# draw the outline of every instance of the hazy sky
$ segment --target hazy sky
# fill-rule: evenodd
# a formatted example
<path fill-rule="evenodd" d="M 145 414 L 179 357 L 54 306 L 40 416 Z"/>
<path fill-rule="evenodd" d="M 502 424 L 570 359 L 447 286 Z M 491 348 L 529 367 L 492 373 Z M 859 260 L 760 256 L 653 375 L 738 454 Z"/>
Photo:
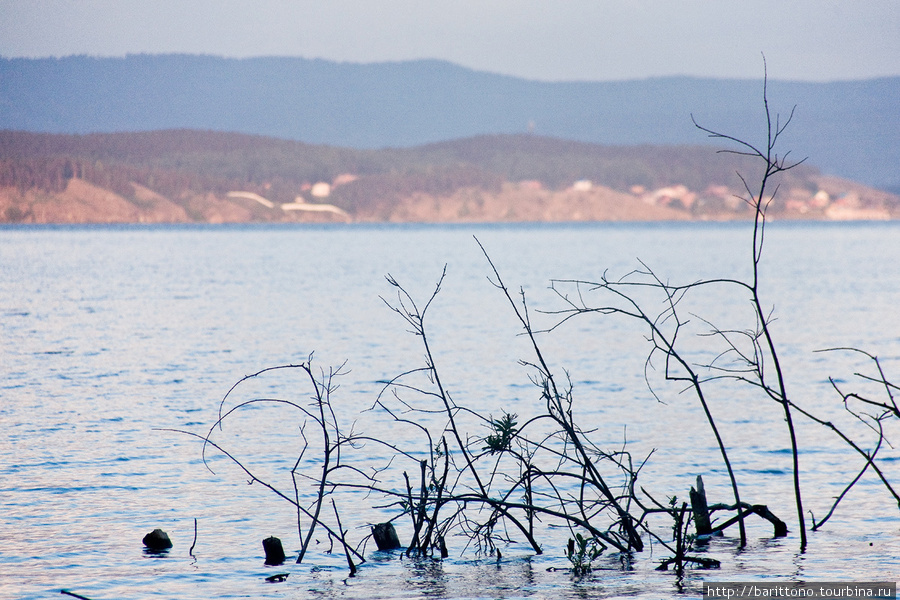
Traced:
<path fill-rule="evenodd" d="M 119 57 L 129 53 L 189 53 L 239 57 L 262 56 L 296 56 L 355 62 L 372 62 L 438 58 L 479 70 L 541 80 L 605 80 L 667 75 L 757 78 L 762 74 L 761 52 L 766 54 L 770 78 L 821 81 L 900 75 L 900 0 L 455 0 L 449 1 L 403 0 L 0 0 L 0 55 L 7 57 L 41 57 L 79 54 Z"/>

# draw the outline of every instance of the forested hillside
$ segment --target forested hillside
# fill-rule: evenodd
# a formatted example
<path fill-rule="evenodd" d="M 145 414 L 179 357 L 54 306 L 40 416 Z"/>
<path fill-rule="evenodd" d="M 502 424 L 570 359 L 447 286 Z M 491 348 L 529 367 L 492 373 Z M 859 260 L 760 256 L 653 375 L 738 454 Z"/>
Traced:
<path fill-rule="evenodd" d="M 82 196 L 96 194 L 84 185 L 113 194 L 117 199 L 116 220 L 233 221 L 272 221 L 334 218 L 335 214 L 347 220 L 435 220 L 507 218 L 537 219 L 598 218 L 589 206 L 569 210 L 561 194 L 583 193 L 579 201 L 606 189 L 605 201 L 621 204 L 627 198 L 667 210 L 651 214 L 642 208 L 633 218 L 743 218 L 744 205 L 734 197 L 743 192 L 738 173 L 753 181 L 756 165 L 745 157 L 702 146 L 603 146 L 526 134 L 481 136 L 411 148 L 372 150 L 349 149 L 233 133 L 184 130 L 78 135 L 42 134 L 10 131 L 0 132 L 0 189 L 7 189 L 2 220 L 34 222 L 63 219 L 50 203 L 67 201 L 64 195 L 75 181 Z M 825 218 L 825 210 L 847 193 L 855 193 L 851 208 L 880 211 L 877 218 L 890 218 L 896 213 L 896 197 L 847 182 L 840 185 L 805 163 L 783 175 L 784 202 L 773 204 L 773 214 Z M 550 213 L 524 208 L 528 203 L 558 206 Z M 70 208 L 71 221 L 100 219 Z M 492 217 L 491 203 L 502 197 L 506 207 Z M 435 206 L 430 214 L 412 206 L 418 202 Z M 140 211 L 158 210 L 163 202 L 167 210 L 154 216 Z"/>

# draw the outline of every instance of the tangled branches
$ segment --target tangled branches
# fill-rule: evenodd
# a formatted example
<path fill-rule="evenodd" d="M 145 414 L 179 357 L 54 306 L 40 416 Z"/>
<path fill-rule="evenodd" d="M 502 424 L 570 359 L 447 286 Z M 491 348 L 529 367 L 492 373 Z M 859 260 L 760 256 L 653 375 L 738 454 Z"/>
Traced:
<path fill-rule="evenodd" d="M 657 542 L 674 555 L 662 563 L 682 571 L 687 563 L 712 567 L 716 562 L 689 554 L 698 537 L 689 533 L 688 507 L 669 494 L 669 503 L 659 502 L 636 483 L 652 452 L 636 460 L 626 448 L 606 449 L 581 424 L 572 381 L 549 367 L 537 334 L 551 332 L 572 319 L 588 316 L 621 317 L 641 324 L 649 345 L 643 374 L 651 394 L 659 400 L 664 392 L 653 375 L 661 372 L 664 383 L 689 390 L 699 403 L 729 478 L 733 502 L 708 508 L 734 514 L 722 524 L 706 527 L 708 534 L 738 524 L 741 548 L 746 544 L 745 517 L 757 514 L 773 523 L 776 536 L 787 535 L 787 526 L 763 505 L 744 501 L 725 437 L 715 418 L 718 382 L 736 383 L 777 408 L 783 418 L 790 442 L 793 490 L 802 551 L 808 543 L 801 485 L 800 447 L 793 420 L 798 414 L 831 430 L 864 461 L 822 520 L 813 519 L 813 531 L 826 523 L 852 486 L 871 470 L 900 506 L 900 497 L 876 458 L 888 440 L 884 424 L 900 418 L 895 394 L 900 388 L 887 379 L 877 357 L 855 349 L 873 362 L 878 374 L 858 376 L 881 387 L 887 399 L 879 400 L 831 381 L 849 415 L 875 435 L 871 450 L 851 434 L 798 403 L 788 389 L 772 326 L 772 314 L 761 299 L 760 286 L 767 209 L 778 190 L 773 178 L 803 162 L 790 162 L 776 152 L 776 144 L 789 122 L 772 115 L 763 89 L 768 136 L 760 146 L 696 125 L 710 136 L 737 144 L 731 152 L 758 158 L 765 169 L 756 190 L 745 181 L 746 201 L 754 211 L 750 279 L 714 278 L 683 284 L 671 284 L 645 264 L 617 279 L 604 274 L 595 281 L 558 279 L 550 284 L 563 306 L 541 312 L 555 320 L 549 328 L 536 332 L 524 290 L 510 291 L 484 247 L 477 241 L 490 268 L 489 280 L 506 300 L 528 345 L 529 357 L 521 361 L 533 385 L 533 402 L 522 402 L 517 412 L 487 413 L 477 397 L 466 401 L 453 397 L 433 348 L 429 314 L 446 278 L 446 267 L 424 303 L 418 302 L 396 278 L 386 277 L 392 295 L 382 300 L 420 342 L 425 362 L 386 381 L 362 414 L 390 423 L 390 436 L 367 436 L 338 419 L 347 410 L 333 398 L 343 368 L 317 372 L 311 361 L 265 369 L 240 380 L 221 401 L 218 418 L 205 435 L 191 434 L 218 451 L 238 465 L 246 475 L 295 507 L 301 547 L 296 561 L 306 558 L 317 530 L 343 550 L 352 574 L 363 560 L 368 534 L 352 542 L 346 516 L 366 520 L 365 529 L 408 520 L 412 532 L 405 550 L 406 556 L 447 557 L 451 538 L 463 539 L 463 549 L 500 558 L 502 547 L 523 538 L 533 553 L 542 554 L 545 531 L 559 527 L 570 535 L 565 553 L 578 575 L 589 571 L 591 563 L 607 549 L 629 556 Z M 289 481 L 279 483 L 260 476 L 216 440 L 216 433 L 238 412 L 260 405 L 275 405 L 294 412 L 300 448 L 289 471 Z M 683 309 L 685 299 L 694 295 L 719 296 L 723 289 L 737 291 L 750 305 L 750 321 L 726 328 Z M 302 373 L 307 400 L 257 397 L 226 407 L 233 394 L 248 380 L 287 370 Z M 648 522 L 653 514 L 667 515 L 672 526 L 658 531 Z M 362 499 L 370 503 L 371 513 L 359 510 Z M 697 339 L 706 347 L 695 353 Z"/>

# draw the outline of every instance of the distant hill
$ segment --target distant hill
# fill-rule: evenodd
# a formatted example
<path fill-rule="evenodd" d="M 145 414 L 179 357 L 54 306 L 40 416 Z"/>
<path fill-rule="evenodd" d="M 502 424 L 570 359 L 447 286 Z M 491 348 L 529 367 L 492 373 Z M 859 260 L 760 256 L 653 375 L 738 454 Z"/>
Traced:
<path fill-rule="evenodd" d="M 414 221 L 522 221 L 748 219 L 753 215 L 737 197 L 744 192 L 738 172 L 751 182 L 759 177 L 758 166 L 751 159 L 705 146 L 606 146 L 527 134 L 479 136 L 409 148 L 371 150 L 334 147 L 243 134 L 188 130 L 76 135 L 0 131 L 0 222 L 43 223 L 175 222 Z M 769 213 L 778 219 L 900 219 L 900 197 L 821 173 L 806 163 L 780 176 L 781 190 Z"/>
<path fill-rule="evenodd" d="M 764 137 L 762 82 L 678 77 L 616 82 L 538 82 L 474 71 L 444 62 L 430 60 L 362 65 L 295 58 L 230 59 L 187 55 L 134 55 L 123 58 L 75 57 L 39 59 L 0 59 L 0 129 L 63 133 L 77 133 L 187 129 L 245 133 L 347 148 L 408 147 L 482 135 L 533 133 L 537 135 L 607 145 L 693 145 L 710 143 L 691 123 L 691 113 L 703 124 L 754 141 Z M 885 189 L 900 189 L 900 77 L 828 83 L 768 82 L 771 107 L 785 118 L 796 104 L 796 114 L 784 138 L 784 146 L 828 173 Z"/>

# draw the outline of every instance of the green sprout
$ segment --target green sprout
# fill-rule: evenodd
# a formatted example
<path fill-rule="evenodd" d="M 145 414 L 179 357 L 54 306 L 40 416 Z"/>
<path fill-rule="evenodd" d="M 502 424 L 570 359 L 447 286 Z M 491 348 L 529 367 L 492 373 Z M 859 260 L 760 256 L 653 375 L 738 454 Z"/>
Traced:
<path fill-rule="evenodd" d="M 517 433 L 517 414 L 512 414 L 504 412 L 502 418 L 498 419 L 490 419 L 489 426 L 493 432 L 483 440 L 487 445 L 482 449 L 488 451 L 492 454 L 509 450 L 511 442 Z"/>
<path fill-rule="evenodd" d="M 569 538 L 566 555 L 572 566 L 573 573 L 578 576 L 583 575 L 591 571 L 593 561 L 598 558 L 605 548 L 605 546 L 595 538 L 586 538 L 579 533 L 575 533 L 575 539 Z"/>

